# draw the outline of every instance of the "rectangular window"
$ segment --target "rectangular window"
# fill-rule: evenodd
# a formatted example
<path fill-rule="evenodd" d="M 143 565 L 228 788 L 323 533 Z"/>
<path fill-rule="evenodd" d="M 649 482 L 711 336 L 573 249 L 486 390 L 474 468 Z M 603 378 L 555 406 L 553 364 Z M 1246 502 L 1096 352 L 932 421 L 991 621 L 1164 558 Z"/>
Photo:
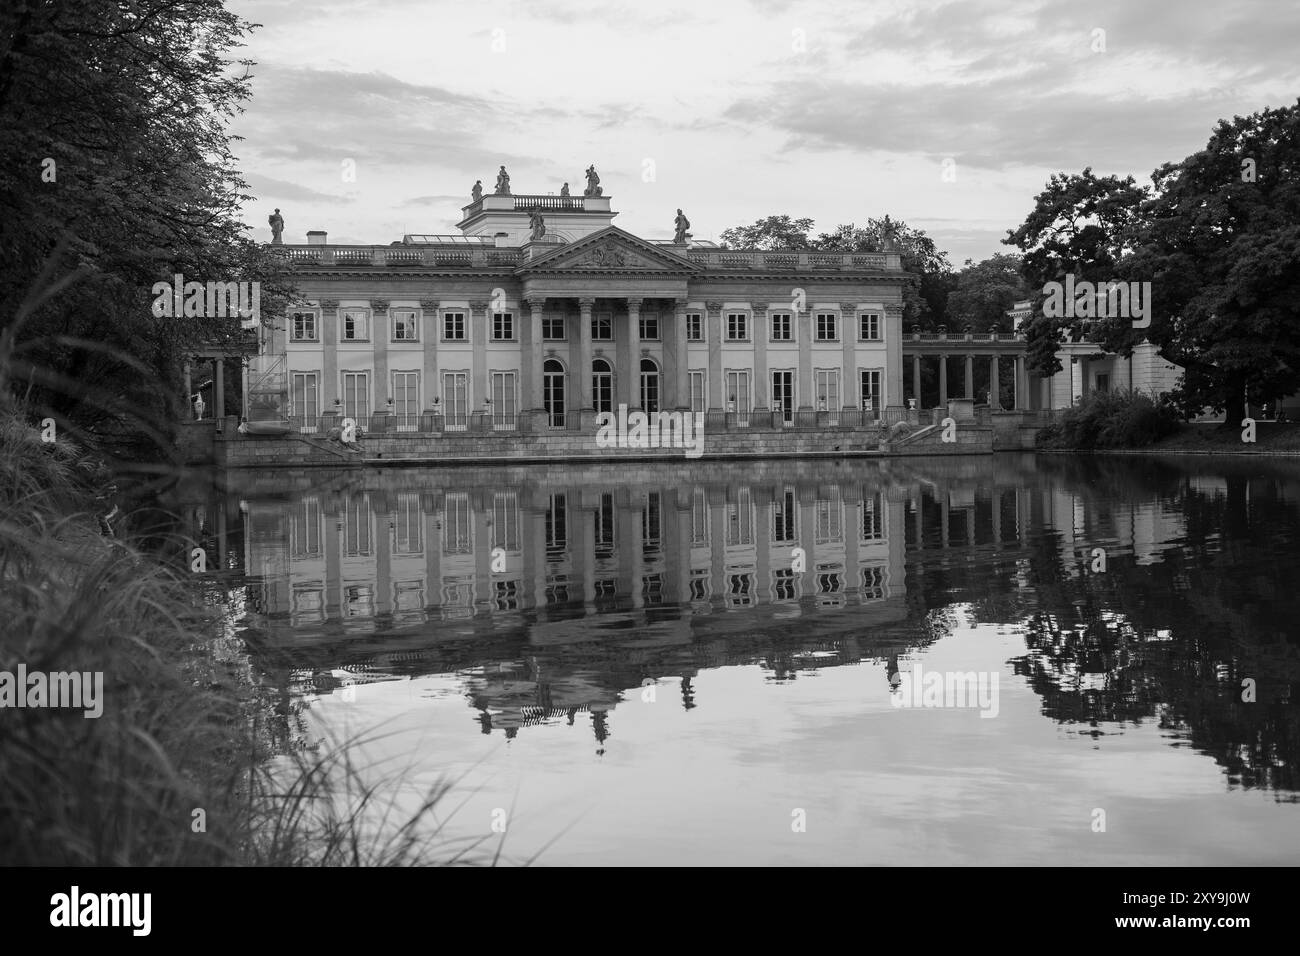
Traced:
<path fill-rule="evenodd" d="M 399 431 L 413 431 L 418 429 L 420 412 L 419 397 L 419 371 L 393 371 L 392 376 L 393 381 L 392 389 L 394 424 Z"/>
<path fill-rule="evenodd" d="M 685 317 L 686 321 L 687 337 L 687 341 L 700 342 L 704 340 L 703 327 L 703 318 L 701 313 L 687 313 Z"/>
<path fill-rule="evenodd" d="M 316 341 L 318 337 L 317 332 L 317 316 L 315 312 L 293 312 L 291 320 L 291 340 L 296 341 Z"/>
<path fill-rule="evenodd" d="M 321 513 L 319 499 L 315 497 L 303 498 L 299 506 L 291 510 L 291 556 L 296 559 L 302 559 L 321 556 Z"/>
<path fill-rule="evenodd" d="M 445 494 L 443 514 L 443 551 L 445 555 L 465 555 L 473 553 L 473 529 L 471 508 L 468 494 L 463 492 Z"/>
<path fill-rule="evenodd" d="M 492 422 L 495 429 L 502 430 L 514 428 L 516 423 L 517 401 L 517 373 L 513 371 L 491 373 Z"/>
<path fill-rule="evenodd" d="M 837 341 L 837 316 L 833 313 L 817 313 L 816 318 L 816 341 Z"/>
<path fill-rule="evenodd" d="M 373 553 L 372 538 L 372 528 L 368 495 L 356 496 L 349 495 L 343 498 L 344 512 L 342 517 L 344 526 L 343 543 L 343 552 L 346 557 L 368 556 Z"/>
<path fill-rule="evenodd" d="M 607 313 L 593 316 L 592 321 L 592 339 L 595 341 L 613 341 L 613 324 L 612 315 Z"/>
<path fill-rule="evenodd" d="M 882 565 L 873 565 L 862 568 L 862 591 L 861 595 L 863 602 L 881 600 L 886 597 L 887 579 L 887 568 Z"/>
<path fill-rule="evenodd" d="M 750 370 L 726 370 L 725 379 L 727 391 L 726 399 L 728 412 L 749 412 L 752 408 L 750 389 Z"/>
<path fill-rule="evenodd" d="M 466 316 L 464 312 L 446 312 L 443 316 L 443 341 L 467 341 L 467 331 Z"/>
<path fill-rule="evenodd" d="M 565 316 L 555 316 L 544 316 L 543 321 L 543 339 L 550 341 L 563 341 L 566 339 L 565 320 Z"/>
<path fill-rule="evenodd" d="M 370 413 L 369 372 L 343 372 L 343 404 L 344 416 L 351 418 L 360 426 L 364 427 L 368 426 Z"/>
<path fill-rule="evenodd" d="M 725 544 L 730 547 L 739 546 L 746 546 L 754 544 L 754 511 L 750 488 L 740 487 L 735 490 L 736 502 L 725 505 Z"/>
<path fill-rule="evenodd" d="M 692 547 L 707 546 L 710 539 L 709 530 L 710 513 L 705 490 L 697 488 L 693 493 L 692 502 L 691 541 Z"/>
<path fill-rule="evenodd" d="M 727 340 L 732 341 L 742 341 L 748 339 L 748 314 L 741 312 L 727 313 Z"/>
<path fill-rule="evenodd" d="M 639 323 L 640 337 L 642 341 L 656 341 L 660 340 L 660 323 L 657 315 L 643 315 L 640 316 Z"/>
<path fill-rule="evenodd" d="M 841 543 L 843 539 L 843 510 L 841 501 L 836 490 L 835 496 L 830 499 L 820 499 L 815 502 L 814 509 L 815 532 L 817 544 Z"/>
<path fill-rule="evenodd" d="M 815 374 L 816 398 L 818 411 L 838 412 L 841 408 L 840 393 L 840 369 L 816 369 Z"/>
<path fill-rule="evenodd" d="M 290 415 L 303 430 L 316 431 L 319 416 L 318 377 L 315 372 L 293 372 L 291 376 L 292 380 L 292 389 Z"/>
<path fill-rule="evenodd" d="M 520 512 L 517 493 L 512 492 L 493 494 L 492 516 L 493 520 L 491 531 L 493 547 L 509 552 L 518 552 L 520 548 Z"/>
<path fill-rule="evenodd" d="M 692 411 L 707 411 L 706 374 L 705 370 L 693 370 L 688 372 L 689 392 L 689 406 Z"/>
<path fill-rule="evenodd" d="M 400 555 L 416 555 L 422 553 L 423 549 L 422 537 L 423 517 L 420 507 L 420 497 L 418 493 L 398 493 L 396 507 L 392 520 L 392 553 Z"/>
<path fill-rule="evenodd" d="M 771 341 L 793 341 L 793 322 L 791 313 L 773 313 L 771 317 Z"/>
<path fill-rule="evenodd" d="M 879 492 L 864 498 L 862 502 L 862 530 L 861 541 L 866 542 L 882 541 L 885 537 L 882 502 L 882 496 Z"/>
<path fill-rule="evenodd" d="M 393 342 L 418 341 L 418 331 L 417 312 L 413 310 L 395 310 L 391 311 L 392 325 L 392 331 L 391 338 Z"/>
<path fill-rule="evenodd" d="M 873 313 L 865 313 L 859 316 L 860 340 L 865 341 L 880 341 L 882 337 L 880 315 Z"/>
<path fill-rule="evenodd" d="M 614 495 L 607 493 L 602 493 L 600 502 L 600 506 L 595 513 L 595 556 L 599 559 L 606 559 L 614 556 L 616 549 L 616 528 L 614 508 Z"/>
<path fill-rule="evenodd" d="M 507 312 L 493 313 L 492 336 L 493 341 L 514 341 L 514 328 L 513 313 Z"/>
<path fill-rule="evenodd" d="M 863 411 L 872 412 L 878 414 L 881 410 L 881 385 L 883 370 L 879 369 L 860 369 L 860 391 Z"/>
<path fill-rule="evenodd" d="M 797 523 L 798 507 L 795 493 L 792 489 L 787 489 L 773 501 L 772 518 L 773 522 L 772 537 L 773 543 L 789 543 L 797 540 Z"/>
<path fill-rule="evenodd" d="M 448 371 L 443 373 L 442 380 L 443 385 L 442 406 L 444 417 L 444 427 L 450 431 L 464 431 L 468 423 L 468 371 Z"/>
<path fill-rule="evenodd" d="M 344 341 L 369 341 L 369 313 L 365 310 L 345 310 L 343 314 L 342 337 Z"/>
<path fill-rule="evenodd" d="M 562 555 L 567 549 L 567 498 L 565 494 L 550 495 L 549 504 L 544 517 L 545 547 L 548 555 Z"/>

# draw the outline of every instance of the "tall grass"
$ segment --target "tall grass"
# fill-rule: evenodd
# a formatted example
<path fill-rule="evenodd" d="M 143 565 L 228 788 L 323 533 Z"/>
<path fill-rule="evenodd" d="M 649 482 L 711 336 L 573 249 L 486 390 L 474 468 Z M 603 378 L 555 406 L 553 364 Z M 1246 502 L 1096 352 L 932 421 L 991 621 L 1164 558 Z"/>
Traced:
<path fill-rule="evenodd" d="M 258 728 L 264 704 L 247 674 L 206 652 L 217 616 L 181 572 L 149 556 L 130 540 L 100 534 L 103 470 L 90 453 L 64 438 L 47 445 L 22 408 L 0 406 L 0 671 L 103 672 L 103 713 L 98 719 L 87 718 L 81 709 L 0 707 L 0 863 L 10 865 L 370 865 L 481 861 L 480 840 L 451 842 L 429 821 L 449 788 L 442 782 L 431 787 L 412 815 L 395 826 L 381 795 L 395 791 L 392 780 L 372 780 L 350 761 L 358 741 L 345 741 L 321 754 L 295 752 L 274 761 Z"/>

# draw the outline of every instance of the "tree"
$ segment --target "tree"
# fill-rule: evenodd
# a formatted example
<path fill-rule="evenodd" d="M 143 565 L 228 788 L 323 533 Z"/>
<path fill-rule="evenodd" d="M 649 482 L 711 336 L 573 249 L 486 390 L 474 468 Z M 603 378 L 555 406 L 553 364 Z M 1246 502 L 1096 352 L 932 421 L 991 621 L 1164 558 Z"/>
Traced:
<path fill-rule="evenodd" d="M 1024 222 L 1002 241 L 1022 250 L 1021 270 L 1035 304 L 1026 329 L 1028 366 L 1046 377 L 1062 370 L 1056 355 L 1065 336 L 1076 342 L 1086 337 L 1102 343 L 1106 350 L 1127 354 L 1140 338 L 1127 334 L 1119 322 L 1105 323 L 1079 317 L 1047 317 L 1043 310 L 1044 286 L 1050 282 L 1063 282 L 1071 274 L 1076 282 L 1106 282 L 1120 279 L 1119 265 L 1133 242 L 1132 229 L 1138 220 L 1146 193 L 1131 177 L 1096 176 L 1088 166 L 1081 174 L 1054 173 Z"/>
<path fill-rule="evenodd" d="M 239 177 L 226 124 L 249 94 L 248 61 L 230 57 L 252 26 L 214 0 L 128 0 L 124 2 L 15 0 L 0 12 L 0 314 L 7 332 L 0 344 L 0 394 L 17 393 L 91 439 L 151 434 L 156 444 L 166 443 L 162 428 L 179 405 L 179 361 L 189 348 L 238 336 L 238 320 L 208 318 L 157 319 L 151 313 L 153 283 L 182 274 L 186 281 L 259 281 L 262 316 L 276 315 L 292 296 L 281 262 L 249 239 L 240 214 L 247 186 Z"/>
<path fill-rule="evenodd" d="M 852 223 L 838 225 L 831 232 L 809 239 L 815 221 L 810 218 L 794 219 L 787 215 L 773 215 L 758 220 L 752 225 L 727 228 L 720 236 L 724 248 L 770 250 L 789 249 L 828 252 L 881 252 L 891 238 L 897 243 L 903 268 L 917 275 L 917 281 L 904 287 L 904 327 L 920 324 L 927 327 L 942 324 L 949 288 L 951 269 L 945 252 L 938 250 L 933 240 L 924 233 L 888 216 L 868 219 L 865 226 L 859 227 Z"/>
<path fill-rule="evenodd" d="M 726 229 L 720 234 L 721 246 L 727 249 L 753 249 L 767 251 L 782 249 L 808 249 L 812 247 L 807 235 L 813 226 L 813 220 L 809 218 L 792 219 L 789 215 L 772 215 L 758 220 L 750 226 L 737 226 Z"/>
<path fill-rule="evenodd" d="M 975 332 L 986 332 L 996 326 L 1006 329 L 1006 312 L 1018 301 L 1027 297 L 1027 287 L 1020 270 L 1020 257 L 1002 252 L 975 264 L 968 258 L 962 270 L 954 275 L 953 288 L 947 299 L 947 317 L 957 328 L 964 328 L 969 325 Z"/>
<path fill-rule="evenodd" d="M 1294 105 L 1220 121 L 1204 149 L 1176 164 L 1166 164 L 1153 172 L 1154 196 L 1145 203 L 1128 272 L 1153 283 L 1154 313 L 1145 334 L 1168 360 L 1187 370 L 1172 398 L 1189 415 L 1207 407 L 1226 410 L 1225 427 L 1237 428 L 1245 412 L 1246 394 L 1255 402 L 1268 401 L 1300 390 L 1300 102 Z"/>

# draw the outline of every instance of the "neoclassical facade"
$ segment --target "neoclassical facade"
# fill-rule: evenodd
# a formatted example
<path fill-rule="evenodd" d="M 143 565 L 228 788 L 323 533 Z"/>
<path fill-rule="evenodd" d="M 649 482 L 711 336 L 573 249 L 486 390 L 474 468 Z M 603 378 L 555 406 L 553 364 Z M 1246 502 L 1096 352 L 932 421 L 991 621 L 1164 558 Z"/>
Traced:
<path fill-rule="evenodd" d="M 788 425 L 825 421 L 845 408 L 873 414 L 903 406 L 902 293 L 907 278 L 896 253 L 849 254 L 721 249 L 710 242 L 644 240 L 614 225 L 609 196 L 485 194 L 466 205 L 457 236 L 409 235 L 387 246 L 331 246 L 324 232 L 308 232 L 308 243 L 283 246 L 306 304 L 292 309 L 266 338 L 252 365 L 249 415 L 255 419 L 287 415 L 302 432 L 316 431 L 341 417 L 394 430 L 454 430 L 484 420 L 497 429 L 588 428 L 601 411 L 632 410 L 774 413 Z"/>

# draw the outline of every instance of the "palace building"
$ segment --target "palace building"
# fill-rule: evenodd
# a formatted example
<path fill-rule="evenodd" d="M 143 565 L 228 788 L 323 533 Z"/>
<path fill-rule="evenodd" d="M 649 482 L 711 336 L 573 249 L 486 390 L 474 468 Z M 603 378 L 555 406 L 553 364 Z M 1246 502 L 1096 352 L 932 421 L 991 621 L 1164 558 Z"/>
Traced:
<path fill-rule="evenodd" d="M 907 279 L 897 252 L 861 253 L 731 250 L 691 239 L 679 209 L 674 240 L 645 240 L 616 226 L 610 198 L 591 185 L 584 196 L 511 194 L 507 176 L 490 195 L 476 188 L 454 235 L 409 235 L 386 246 L 331 245 L 325 232 L 308 232 L 306 244 L 283 244 L 277 223 L 275 245 L 287 256 L 305 305 L 294 307 L 265 339 L 252 362 L 247 413 L 252 421 L 288 418 L 299 432 L 319 432 L 348 417 L 364 428 L 403 431 L 594 429 L 597 414 L 619 410 L 714 412 L 747 421 L 756 411 L 768 424 L 833 424 L 840 413 L 852 410 L 855 423 L 904 406 L 902 294 Z"/>

